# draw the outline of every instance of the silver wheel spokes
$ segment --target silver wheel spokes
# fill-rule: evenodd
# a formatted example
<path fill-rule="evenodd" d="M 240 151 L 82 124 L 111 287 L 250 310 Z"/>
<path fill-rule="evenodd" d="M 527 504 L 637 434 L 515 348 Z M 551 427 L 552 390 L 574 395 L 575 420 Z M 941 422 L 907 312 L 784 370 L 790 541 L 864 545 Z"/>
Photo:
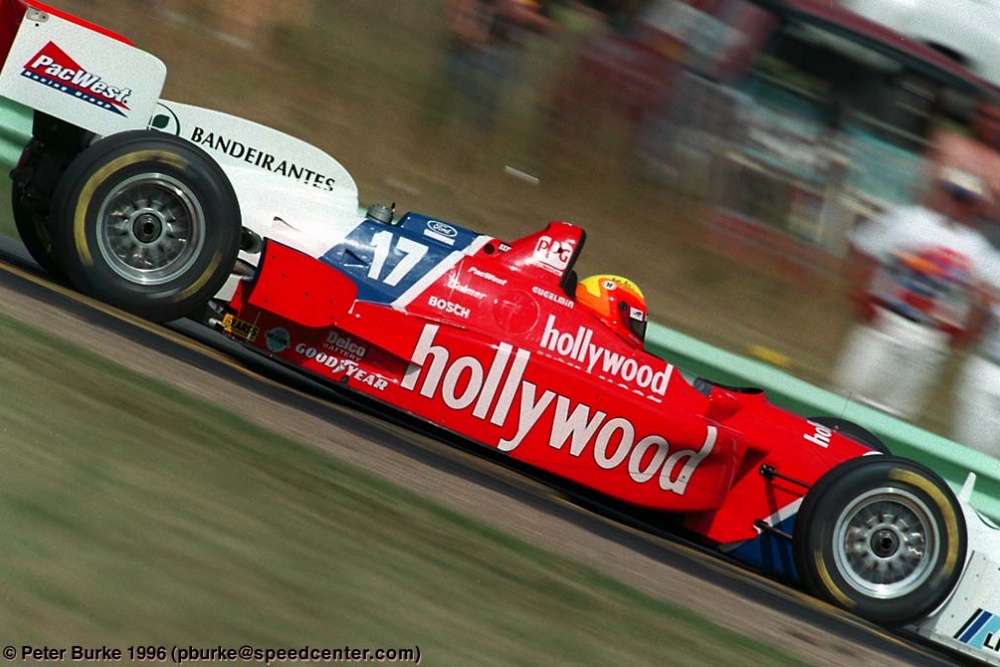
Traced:
<path fill-rule="evenodd" d="M 188 187 L 176 179 L 166 174 L 152 173 L 132 177 L 122 182 L 104 199 L 98 214 L 97 240 L 100 252 L 112 270 L 125 279 L 139 284 L 154 285 L 169 282 L 187 271 L 200 254 L 205 238 L 205 217 L 200 203 Z"/>
<path fill-rule="evenodd" d="M 941 536 L 929 509 L 919 498 L 902 489 L 886 487 L 873 490 L 858 498 L 839 515 L 834 530 L 834 553 L 837 567 L 852 587 L 866 595 L 883 599 L 899 597 L 912 591 L 924 583 L 931 570 L 941 546 Z"/>

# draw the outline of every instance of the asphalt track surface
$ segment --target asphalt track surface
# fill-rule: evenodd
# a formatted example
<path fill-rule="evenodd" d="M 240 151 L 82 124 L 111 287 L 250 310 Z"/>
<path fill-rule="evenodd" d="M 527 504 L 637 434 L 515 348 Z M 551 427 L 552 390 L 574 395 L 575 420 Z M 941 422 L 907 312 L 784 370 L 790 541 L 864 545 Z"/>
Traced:
<path fill-rule="evenodd" d="M 647 593 L 677 603 L 721 625 L 779 647 L 813 665 L 932 666 L 975 664 L 867 623 L 793 589 L 758 576 L 696 546 L 641 525 L 641 519 L 626 524 L 614 509 L 567 489 L 559 489 L 506 465 L 493 454 L 426 436 L 345 403 L 341 395 L 244 350 L 222 336 L 190 322 L 178 322 L 167 327 L 154 325 L 107 307 L 55 283 L 37 269 L 17 243 L 0 238 L 0 303 L 4 303 L 4 314 L 71 341 L 135 371 L 158 378 L 194 396 L 204 398 L 297 441 L 329 451 L 334 456 L 514 536 L 580 562 Z"/>

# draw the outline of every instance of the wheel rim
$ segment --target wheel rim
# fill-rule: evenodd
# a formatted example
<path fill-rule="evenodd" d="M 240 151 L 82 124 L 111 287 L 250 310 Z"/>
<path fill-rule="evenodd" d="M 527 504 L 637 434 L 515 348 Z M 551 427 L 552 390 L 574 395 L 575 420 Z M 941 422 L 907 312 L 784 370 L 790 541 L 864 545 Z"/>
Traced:
<path fill-rule="evenodd" d="M 187 272 L 200 255 L 206 236 L 204 212 L 198 199 L 186 184 L 166 174 L 154 173 L 134 176 L 122 182 L 106 196 L 98 212 L 97 242 L 102 256 L 113 271 L 130 282 L 145 285 L 157 285 L 169 282 Z"/>
<path fill-rule="evenodd" d="M 941 535 L 930 510 L 925 503 L 908 491 L 892 487 L 881 487 L 859 497 L 838 516 L 834 529 L 834 553 L 836 565 L 850 586 L 867 596 L 882 599 L 901 597 L 920 587 L 930 575 L 941 547 Z"/>

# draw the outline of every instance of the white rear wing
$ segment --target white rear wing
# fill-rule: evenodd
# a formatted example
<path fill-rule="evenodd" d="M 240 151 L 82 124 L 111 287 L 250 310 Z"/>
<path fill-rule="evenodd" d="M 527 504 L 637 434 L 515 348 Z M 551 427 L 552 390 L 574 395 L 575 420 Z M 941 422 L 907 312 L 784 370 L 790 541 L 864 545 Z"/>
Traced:
<path fill-rule="evenodd" d="M 145 129 L 155 110 L 166 77 L 166 66 L 158 58 L 135 47 L 54 15 L 28 8 L 0 74 L 0 95 L 103 136 L 134 129 Z"/>

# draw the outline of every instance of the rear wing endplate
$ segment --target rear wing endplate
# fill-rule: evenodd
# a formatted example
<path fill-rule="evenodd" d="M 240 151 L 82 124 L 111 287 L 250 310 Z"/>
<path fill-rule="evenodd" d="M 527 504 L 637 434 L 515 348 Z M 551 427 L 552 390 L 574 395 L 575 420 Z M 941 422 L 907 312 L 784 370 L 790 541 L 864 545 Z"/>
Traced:
<path fill-rule="evenodd" d="M 154 112 L 162 90 L 166 74 L 165 64 L 151 54 L 82 25 L 29 7 L 25 14 L 0 74 L 0 95 L 103 136 L 134 129 L 145 129 Z"/>

